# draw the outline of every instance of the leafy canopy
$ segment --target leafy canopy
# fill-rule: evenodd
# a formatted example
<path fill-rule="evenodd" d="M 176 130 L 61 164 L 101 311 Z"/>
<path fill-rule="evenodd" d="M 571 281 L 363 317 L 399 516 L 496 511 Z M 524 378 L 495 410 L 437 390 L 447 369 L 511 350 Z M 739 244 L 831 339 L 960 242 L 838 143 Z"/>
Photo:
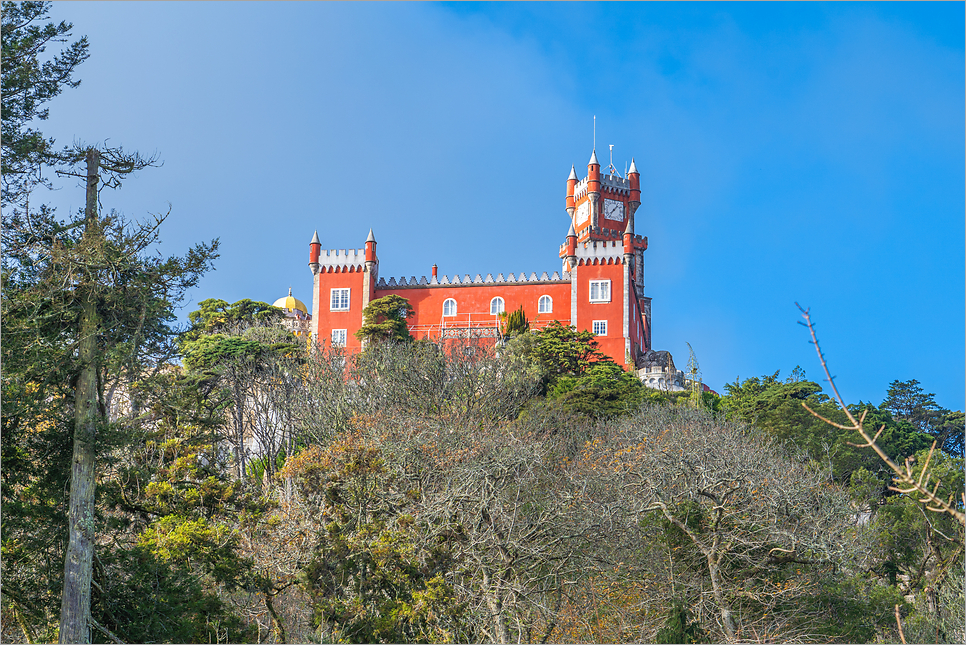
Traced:
<path fill-rule="evenodd" d="M 365 343 L 376 343 L 386 341 L 410 341 L 412 338 L 409 332 L 406 320 L 414 311 L 408 300 L 397 295 L 393 294 L 371 301 L 363 310 L 364 324 L 354 335 Z"/>

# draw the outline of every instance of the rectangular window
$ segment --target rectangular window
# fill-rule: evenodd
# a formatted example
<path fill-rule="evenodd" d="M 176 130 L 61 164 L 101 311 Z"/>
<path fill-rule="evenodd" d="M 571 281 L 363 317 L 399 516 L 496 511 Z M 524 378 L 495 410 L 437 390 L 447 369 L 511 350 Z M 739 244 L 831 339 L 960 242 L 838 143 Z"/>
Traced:
<path fill-rule="evenodd" d="M 609 302 L 611 299 L 611 280 L 590 280 L 590 302 Z"/>
<path fill-rule="evenodd" d="M 595 336 L 607 336 L 607 321 L 593 321 L 592 331 Z"/>
<path fill-rule="evenodd" d="M 332 347 L 343 347 L 346 345 L 347 333 L 347 329 L 332 329 Z"/>
<path fill-rule="evenodd" d="M 350 288 L 335 288 L 331 290 L 331 305 L 330 309 L 333 311 L 348 311 L 350 307 Z"/>

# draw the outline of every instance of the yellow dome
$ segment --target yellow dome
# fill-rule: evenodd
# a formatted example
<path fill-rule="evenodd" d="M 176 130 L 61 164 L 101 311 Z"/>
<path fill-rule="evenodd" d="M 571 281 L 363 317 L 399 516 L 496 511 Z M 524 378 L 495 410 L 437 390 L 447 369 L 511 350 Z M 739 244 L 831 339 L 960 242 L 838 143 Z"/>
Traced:
<path fill-rule="evenodd" d="M 308 313 L 305 304 L 301 301 L 293 297 L 291 287 L 287 297 L 280 298 L 273 303 L 273 306 L 289 310 L 299 310 L 306 314 Z"/>

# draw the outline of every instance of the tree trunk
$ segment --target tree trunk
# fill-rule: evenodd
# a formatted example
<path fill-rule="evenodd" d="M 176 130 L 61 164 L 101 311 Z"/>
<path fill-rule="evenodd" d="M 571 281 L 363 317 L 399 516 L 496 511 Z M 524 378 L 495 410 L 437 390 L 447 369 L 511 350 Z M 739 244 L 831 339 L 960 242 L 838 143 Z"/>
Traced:
<path fill-rule="evenodd" d="M 65 568 L 59 636 L 60 643 L 89 643 L 92 566 L 95 530 L 94 525 L 94 507 L 95 491 L 94 472 L 96 457 L 94 441 L 97 426 L 102 421 L 98 393 L 98 352 L 97 343 L 101 325 L 98 317 L 95 288 L 86 275 L 77 294 L 82 301 L 81 308 L 79 350 L 80 371 L 75 388 L 75 420 L 69 508 L 69 540 L 65 560 Z M 89 241 L 98 233 L 97 208 L 97 194 L 99 154 L 95 149 L 87 152 L 87 193 L 85 238 Z"/>
<path fill-rule="evenodd" d="M 488 566 L 485 565 L 481 567 L 483 587 L 483 591 L 488 609 L 491 616 L 493 626 L 497 642 L 503 644 L 510 643 L 510 638 L 509 631 L 503 611 L 502 603 L 496 591 L 491 588 L 491 578 Z"/>
<path fill-rule="evenodd" d="M 706 554 L 712 586 L 714 598 L 718 606 L 723 628 L 730 641 L 734 641 L 735 637 L 735 627 L 733 615 L 729 605 L 725 599 L 722 587 L 722 578 L 718 560 L 714 552 L 708 552 Z"/>

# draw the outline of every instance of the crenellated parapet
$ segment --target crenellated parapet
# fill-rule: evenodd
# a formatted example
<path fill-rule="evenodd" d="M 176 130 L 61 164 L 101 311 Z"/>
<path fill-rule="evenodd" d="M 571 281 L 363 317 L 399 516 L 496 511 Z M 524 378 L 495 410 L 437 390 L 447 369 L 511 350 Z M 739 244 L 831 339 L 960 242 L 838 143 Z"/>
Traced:
<path fill-rule="evenodd" d="M 546 284 L 567 283 L 571 281 L 570 272 L 559 273 L 555 271 L 551 274 L 544 272 L 539 276 L 533 271 L 529 277 L 523 272 L 516 275 L 511 272 L 506 278 L 501 272 L 495 277 L 489 273 L 484 277 L 480 274 L 476 274 L 475 278 L 466 273 L 462 279 L 457 273 L 451 278 L 445 275 L 428 279 L 423 275 L 419 280 L 414 276 L 407 280 L 404 276 L 398 279 L 391 277 L 388 281 L 384 278 L 380 278 L 377 284 L 377 289 L 419 288 L 451 286 L 456 285 L 465 286 L 503 284 Z"/>
<path fill-rule="evenodd" d="M 621 236 L 606 229 L 600 229 L 602 237 L 611 238 L 602 240 L 589 239 L 586 235 L 583 240 L 578 240 L 576 247 L 576 255 L 579 264 L 599 264 L 599 262 L 591 262 L 587 260 L 602 259 L 623 260 L 625 249 Z M 643 250 L 647 248 L 647 236 L 631 235 L 631 243 L 633 248 Z M 567 257 L 568 246 L 565 242 L 559 248 L 559 257 Z"/>
<path fill-rule="evenodd" d="M 629 179 L 620 177 L 619 175 L 612 175 L 608 174 L 601 177 L 601 187 L 611 194 L 617 196 L 630 196 L 632 187 Z"/>
<path fill-rule="evenodd" d="M 338 249 L 324 250 L 320 251 L 317 262 L 318 272 L 323 273 L 346 273 L 363 272 L 366 261 L 366 250 L 364 249 Z"/>

